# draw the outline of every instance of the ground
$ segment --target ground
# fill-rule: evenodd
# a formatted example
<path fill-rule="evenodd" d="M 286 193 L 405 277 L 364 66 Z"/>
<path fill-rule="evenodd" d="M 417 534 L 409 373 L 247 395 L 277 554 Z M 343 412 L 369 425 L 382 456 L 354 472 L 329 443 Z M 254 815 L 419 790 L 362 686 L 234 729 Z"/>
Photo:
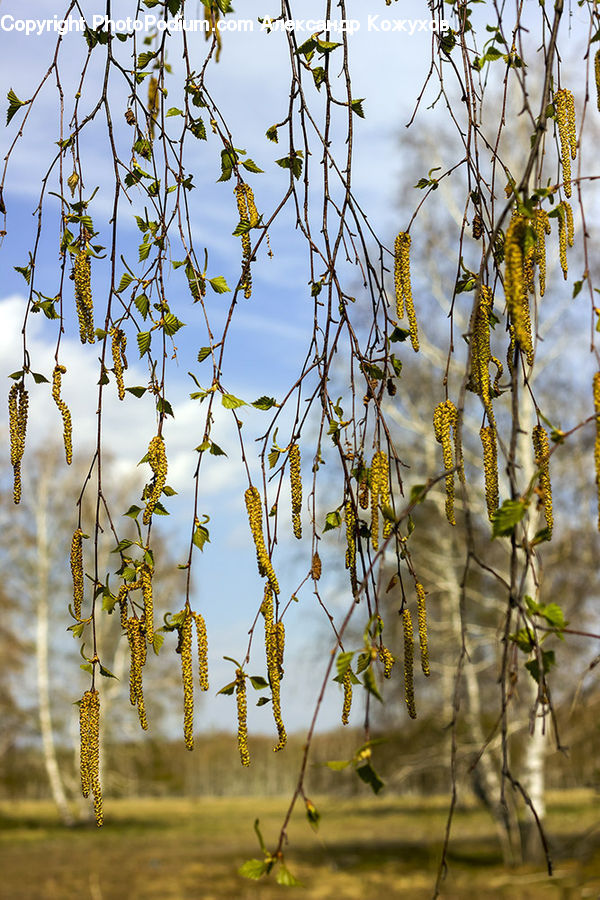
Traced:
<path fill-rule="evenodd" d="M 194 900 L 211 900 L 284 897 L 289 890 L 297 898 L 348 900 L 376 897 L 424 900 L 431 897 L 444 829 L 447 798 L 338 799 L 328 797 L 314 799 L 323 817 L 318 832 L 311 831 L 303 814 L 294 817 L 290 830 L 290 845 L 286 857 L 289 868 L 302 883 L 303 888 L 284 888 L 269 879 L 251 883 L 236 873 L 243 860 L 262 857 L 252 826 L 257 816 L 267 843 L 273 843 L 286 805 L 285 799 L 232 798 L 105 800 L 106 825 L 100 830 L 90 825 L 66 830 L 58 824 L 52 804 L 37 802 L 0 803 L 0 897 L 15 900 L 83 900 Z M 547 824 L 555 863 L 555 876 L 549 880 L 542 866 L 524 866 L 512 871 L 503 867 L 489 817 L 475 806 L 461 808 L 456 815 L 447 876 L 441 896 L 447 900 L 484 900 L 489 897 L 510 900 L 571 900 L 600 897 L 600 800 L 591 790 L 551 794 Z"/>

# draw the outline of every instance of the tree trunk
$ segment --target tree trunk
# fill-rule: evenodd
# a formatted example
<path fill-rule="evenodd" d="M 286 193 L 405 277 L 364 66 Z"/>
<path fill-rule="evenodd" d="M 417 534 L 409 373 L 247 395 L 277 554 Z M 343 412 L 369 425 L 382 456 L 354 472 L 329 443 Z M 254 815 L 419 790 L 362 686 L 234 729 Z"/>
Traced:
<path fill-rule="evenodd" d="M 49 612 L 49 551 L 47 535 L 47 511 L 49 472 L 47 466 L 40 474 L 36 511 L 36 535 L 37 557 L 36 652 L 38 704 L 44 763 L 52 796 L 64 825 L 70 826 L 74 825 L 74 818 L 69 805 L 60 772 L 57 759 L 52 724 L 49 685 L 48 646 Z"/>

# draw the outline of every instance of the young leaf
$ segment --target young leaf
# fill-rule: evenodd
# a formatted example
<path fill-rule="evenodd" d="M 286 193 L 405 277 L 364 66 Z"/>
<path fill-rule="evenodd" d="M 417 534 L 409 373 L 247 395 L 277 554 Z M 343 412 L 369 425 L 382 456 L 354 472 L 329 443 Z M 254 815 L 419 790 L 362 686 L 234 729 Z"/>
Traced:
<path fill-rule="evenodd" d="M 255 859 L 250 859 L 241 866 L 238 871 L 241 876 L 253 880 L 258 880 L 267 873 L 268 866 L 267 861 Z"/>
<path fill-rule="evenodd" d="M 360 779 L 370 786 L 375 794 L 378 794 L 384 786 L 384 782 L 382 781 L 369 763 L 368 763 L 357 768 L 356 771 Z"/>
<path fill-rule="evenodd" d="M 137 340 L 140 358 L 149 350 L 151 342 L 151 336 L 150 332 L 138 332 L 137 336 Z"/>
<path fill-rule="evenodd" d="M 7 97 L 9 104 L 7 112 L 7 116 L 6 125 L 8 125 L 14 116 L 17 112 L 26 102 L 20 100 L 11 88 L 8 93 Z"/>
<path fill-rule="evenodd" d="M 224 277 L 222 276 L 209 279 L 209 283 L 214 291 L 219 294 L 229 292 L 231 291 Z"/>
<path fill-rule="evenodd" d="M 223 394 L 222 399 L 222 405 L 227 409 L 235 409 L 248 404 L 244 401 L 238 398 L 231 394 Z"/>
<path fill-rule="evenodd" d="M 493 524 L 492 533 L 493 537 L 502 536 L 508 536 L 512 534 L 515 527 L 525 514 L 526 508 L 525 502 L 521 499 L 517 500 L 508 499 L 503 502 L 502 506 L 493 513 L 491 518 Z"/>

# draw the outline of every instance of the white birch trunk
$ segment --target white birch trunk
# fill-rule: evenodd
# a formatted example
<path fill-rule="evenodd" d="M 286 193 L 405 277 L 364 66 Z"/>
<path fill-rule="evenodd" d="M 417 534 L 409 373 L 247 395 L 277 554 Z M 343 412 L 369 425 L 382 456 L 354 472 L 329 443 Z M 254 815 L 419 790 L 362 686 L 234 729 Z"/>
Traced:
<path fill-rule="evenodd" d="M 37 576 L 36 621 L 36 658 L 39 719 L 42 742 L 44 763 L 52 796 L 63 824 L 70 826 L 74 824 L 74 818 L 67 799 L 57 760 L 52 724 L 49 684 L 48 647 L 49 617 L 49 551 L 47 533 L 47 512 L 49 471 L 47 467 L 41 472 L 35 513 L 36 521 Z"/>

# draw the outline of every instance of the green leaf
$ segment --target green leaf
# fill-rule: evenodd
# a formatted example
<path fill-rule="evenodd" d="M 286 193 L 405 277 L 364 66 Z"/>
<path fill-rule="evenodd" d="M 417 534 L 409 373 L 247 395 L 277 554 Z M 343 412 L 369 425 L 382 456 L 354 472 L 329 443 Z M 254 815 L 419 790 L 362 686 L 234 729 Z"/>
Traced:
<path fill-rule="evenodd" d="M 150 253 L 151 245 L 149 242 L 143 242 L 139 247 L 139 262 L 145 261 L 148 257 Z"/>
<path fill-rule="evenodd" d="M 354 113 L 355 113 L 360 117 L 364 119 L 365 117 L 363 108 L 362 104 L 363 104 L 365 97 L 360 99 L 352 100 L 351 103 L 351 107 Z"/>
<path fill-rule="evenodd" d="M 325 521 L 324 532 L 340 527 L 342 520 L 341 514 L 338 510 L 334 510 L 326 515 Z"/>
<path fill-rule="evenodd" d="M 181 116 L 183 115 L 183 111 L 180 109 L 176 107 L 170 107 L 166 113 L 166 117 Z"/>
<path fill-rule="evenodd" d="M 135 298 L 134 302 L 136 307 L 142 316 L 145 321 L 148 314 L 150 302 L 149 299 L 144 292 Z"/>
<path fill-rule="evenodd" d="M 302 172 L 303 161 L 302 156 L 303 156 L 302 151 L 297 151 L 289 156 L 275 161 L 277 165 L 278 165 L 282 168 L 291 170 L 295 178 L 299 179 Z"/>
<path fill-rule="evenodd" d="M 82 623 L 77 623 L 71 626 L 67 629 L 72 631 L 74 637 L 79 638 L 81 637 L 85 628 L 85 623 L 81 622 Z M 103 604 L 103 609 L 105 608 Z"/>
<path fill-rule="evenodd" d="M 103 677 L 112 678 L 118 680 L 117 676 L 116 676 L 111 672 L 99 663 L 99 669 L 100 673 Z"/>
<path fill-rule="evenodd" d="M 131 505 L 127 511 L 123 515 L 131 518 L 136 519 L 139 514 L 142 510 L 142 508 L 136 505 Z"/>
<path fill-rule="evenodd" d="M 551 603 L 546 605 L 540 605 L 538 608 L 537 613 L 547 621 L 549 625 L 560 630 L 564 629 L 567 625 L 562 608 L 557 603 Z"/>
<path fill-rule="evenodd" d="M 360 779 L 370 786 L 375 794 L 378 794 L 384 786 L 384 782 L 382 781 L 369 763 L 368 763 L 357 768 L 356 771 Z"/>
<path fill-rule="evenodd" d="M 206 129 L 204 123 L 201 117 L 190 122 L 189 129 L 196 138 L 200 140 L 207 140 Z"/>
<path fill-rule="evenodd" d="M 321 85 L 326 81 L 326 70 L 321 66 L 316 66 L 312 68 L 313 79 L 317 90 L 320 90 Z"/>
<path fill-rule="evenodd" d="M 248 404 L 244 401 L 238 398 L 231 394 L 223 394 L 221 401 L 223 406 L 227 409 L 235 409 Z"/>
<path fill-rule="evenodd" d="M 137 336 L 137 340 L 139 351 L 140 359 L 149 350 L 151 342 L 151 332 L 138 332 Z"/>
<path fill-rule="evenodd" d="M 325 765 L 329 768 L 334 771 L 340 771 L 346 768 L 350 765 L 351 760 L 333 760 L 325 762 Z"/>
<path fill-rule="evenodd" d="M 275 398 L 264 396 L 262 396 L 252 403 L 252 406 L 260 410 L 268 410 L 277 405 Z"/>
<path fill-rule="evenodd" d="M 238 873 L 244 877 L 253 880 L 258 880 L 268 872 L 268 865 L 265 860 L 251 859 L 247 861 L 239 868 Z"/>
<path fill-rule="evenodd" d="M 227 292 L 232 292 L 223 276 L 219 276 L 208 280 L 213 290 L 218 294 L 226 293 Z"/>
<path fill-rule="evenodd" d="M 128 539 L 122 539 L 112 551 L 113 553 L 120 552 L 127 549 L 132 546 L 134 542 Z"/>
<path fill-rule="evenodd" d="M 390 336 L 389 340 L 392 342 L 405 342 L 410 335 L 410 331 L 396 326 L 393 330 Z"/>
<path fill-rule="evenodd" d="M 336 666 L 338 677 L 343 678 L 350 667 L 354 655 L 354 651 L 340 652 L 336 659 Z"/>
<path fill-rule="evenodd" d="M 284 886 L 301 886 L 301 882 L 296 879 L 283 863 L 281 863 L 277 871 L 276 878 L 277 883 Z"/>
<path fill-rule="evenodd" d="M 278 134 L 276 126 L 271 126 L 266 133 L 266 137 L 271 141 L 278 144 Z"/>
<path fill-rule="evenodd" d="M 176 316 L 171 313 L 166 313 L 163 317 L 163 329 L 168 336 L 173 336 L 185 323 L 181 322 Z"/>
<path fill-rule="evenodd" d="M 316 38 L 315 42 L 317 48 L 319 52 L 325 54 L 329 53 L 338 47 L 341 46 L 341 42 L 336 42 L 326 41 Z"/>
<path fill-rule="evenodd" d="M 257 707 L 259 707 L 267 704 L 271 702 L 271 697 L 266 697 L 264 696 L 259 698 L 256 704 Z"/>
<path fill-rule="evenodd" d="M 383 704 L 383 699 L 378 689 L 374 673 L 372 667 L 369 667 L 365 672 L 363 683 L 368 692 L 378 699 Z"/>
<path fill-rule="evenodd" d="M 264 170 L 260 169 L 256 163 L 252 159 L 243 160 L 242 164 L 244 168 L 248 171 L 255 173 L 263 173 Z"/>
<path fill-rule="evenodd" d="M 7 116 L 6 125 L 8 125 L 21 106 L 25 105 L 26 101 L 21 101 L 14 92 L 12 88 L 8 91 L 7 97 L 9 104 L 7 112 Z"/>
<path fill-rule="evenodd" d="M 209 448 L 209 453 L 214 456 L 227 456 L 227 452 L 223 451 L 221 447 L 211 440 Z"/>
<path fill-rule="evenodd" d="M 171 405 L 169 401 L 160 397 L 159 397 L 157 401 L 157 411 L 166 415 L 169 415 L 174 418 L 174 413 Z"/>
<path fill-rule="evenodd" d="M 158 655 L 162 646 L 164 642 L 165 638 L 164 634 L 157 631 L 155 631 L 153 637 L 152 645 L 155 655 Z"/>
<path fill-rule="evenodd" d="M 503 502 L 502 506 L 493 513 L 491 517 L 492 523 L 492 533 L 493 537 L 502 536 L 508 536 L 512 534 L 516 525 L 521 521 L 525 513 L 527 507 L 523 500 L 516 500 L 508 499 Z"/>
<path fill-rule="evenodd" d="M 84 671 L 89 672 L 87 673 L 93 674 L 93 668 L 92 664 L 88 663 L 84 663 L 86 664 L 80 664 L 80 668 Z"/>
<path fill-rule="evenodd" d="M 217 692 L 217 695 L 233 695 L 236 685 L 236 681 L 233 681 L 225 686 Z"/>
<path fill-rule="evenodd" d="M 280 455 L 280 451 L 274 447 L 269 453 L 268 456 L 269 467 L 274 468 L 278 461 Z"/>
<path fill-rule="evenodd" d="M 256 690 L 262 690 L 269 687 L 269 685 L 265 678 L 261 676 L 250 676 L 249 680 L 251 681 L 252 687 Z"/>
<path fill-rule="evenodd" d="M 147 389 L 141 386 L 135 386 L 131 387 L 127 387 L 125 390 L 138 398 L 142 397 L 145 393 Z"/>
<path fill-rule="evenodd" d="M 542 662 L 542 674 L 545 676 L 556 663 L 555 655 L 554 651 L 550 650 L 541 652 Z M 530 673 L 536 683 L 540 684 L 540 677 L 539 662 L 537 658 L 526 662 L 525 667 Z"/>
<path fill-rule="evenodd" d="M 120 293 L 128 287 L 134 280 L 132 276 L 128 273 L 124 273 L 121 278 L 119 285 L 116 291 L 117 294 Z"/>
<path fill-rule="evenodd" d="M 43 374 L 32 372 L 32 376 L 36 384 L 45 383 L 49 383 L 48 380 Z"/>
<path fill-rule="evenodd" d="M 205 526 L 201 524 L 197 524 L 194 531 L 193 537 L 193 541 L 194 545 L 198 547 L 202 551 L 206 542 L 210 542 L 209 531 Z"/>
<path fill-rule="evenodd" d="M 202 347 L 199 352 L 197 358 L 199 363 L 203 362 L 211 353 L 211 347 Z"/>
<path fill-rule="evenodd" d="M 310 800 L 306 799 L 305 803 L 306 807 L 307 818 L 309 823 L 313 830 L 317 831 L 321 817 L 317 809 L 314 805 Z"/>
<path fill-rule="evenodd" d="M 509 639 L 517 645 L 521 651 L 528 654 L 531 653 L 534 648 L 535 637 L 531 628 L 522 628 L 518 631 L 509 635 Z"/>

